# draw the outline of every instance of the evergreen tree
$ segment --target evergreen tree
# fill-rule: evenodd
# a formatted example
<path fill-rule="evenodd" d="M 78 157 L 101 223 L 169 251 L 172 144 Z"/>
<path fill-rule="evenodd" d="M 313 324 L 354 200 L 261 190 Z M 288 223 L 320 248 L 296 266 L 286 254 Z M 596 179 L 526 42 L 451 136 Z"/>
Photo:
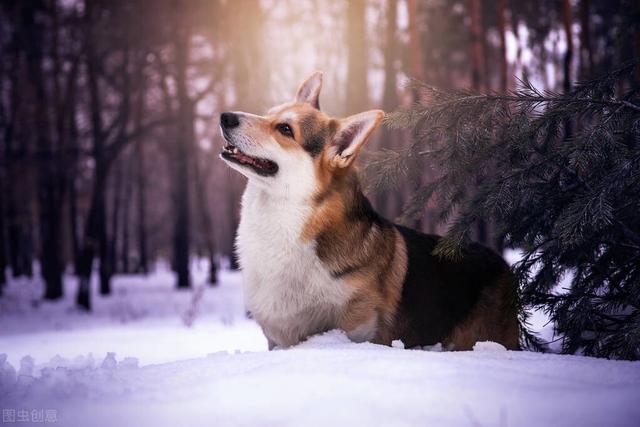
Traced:
<path fill-rule="evenodd" d="M 448 232 L 435 250 L 438 256 L 459 257 L 474 224 L 483 220 L 496 222 L 505 244 L 522 250 L 523 256 L 514 268 L 520 284 L 520 298 L 524 308 L 541 308 L 550 316 L 562 341 L 562 352 L 625 359 L 640 359 L 640 87 L 632 75 L 640 59 L 600 78 L 580 84 L 567 93 L 540 92 L 525 79 L 514 92 L 481 94 L 458 90 L 440 90 L 418 82 L 411 83 L 421 97 L 412 107 L 389 114 L 386 123 L 393 128 L 411 128 L 415 132 L 412 146 L 400 152 L 381 154 L 369 165 L 379 174 L 378 182 L 396 182 L 399 174 L 418 174 L 411 170 L 416 158 L 427 157 L 439 170 L 431 182 L 419 188 L 405 207 L 401 221 L 408 222 L 431 200 L 440 208 L 439 219 L 449 224 Z M 525 330 L 523 338 L 530 346 L 540 344 Z M 568 289 L 559 289 L 558 284 L 563 277 L 571 278 Z M 524 309 L 521 321 L 526 324 Z"/>

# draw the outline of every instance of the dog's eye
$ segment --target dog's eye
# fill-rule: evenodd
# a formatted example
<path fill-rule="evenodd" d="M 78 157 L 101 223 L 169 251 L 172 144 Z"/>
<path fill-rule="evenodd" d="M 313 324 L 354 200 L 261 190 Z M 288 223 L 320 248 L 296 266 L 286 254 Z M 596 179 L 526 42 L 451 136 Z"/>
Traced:
<path fill-rule="evenodd" d="M 293 131 L 289 125 L 285 123 L 280 123 L 276 125 L 276 129 L 282 134 L 290 138 L 294 138 Z"/>

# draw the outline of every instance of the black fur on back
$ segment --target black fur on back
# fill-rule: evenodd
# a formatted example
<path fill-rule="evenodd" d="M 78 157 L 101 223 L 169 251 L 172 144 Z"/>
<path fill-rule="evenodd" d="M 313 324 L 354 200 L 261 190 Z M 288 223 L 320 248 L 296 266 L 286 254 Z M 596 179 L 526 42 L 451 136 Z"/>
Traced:
<path fill-rule="evenodd" d="M 427 235 L 402 226 L 396 226 L 404 238 L 407 246 L 408 263 L 397 320 L 398 330 L 405 346 L 411 347 L 435 344 L 442 341 L 459 325 L 467 318 L 476 305 L 484 288 L 495 285 L 499 277 L 510 269 L 503 259 L 492 250 L 477 243 L 471 244 L 464 252 L 464 257 L 456 262 L 431 255 L 440 237 L 433 235 Z"/>

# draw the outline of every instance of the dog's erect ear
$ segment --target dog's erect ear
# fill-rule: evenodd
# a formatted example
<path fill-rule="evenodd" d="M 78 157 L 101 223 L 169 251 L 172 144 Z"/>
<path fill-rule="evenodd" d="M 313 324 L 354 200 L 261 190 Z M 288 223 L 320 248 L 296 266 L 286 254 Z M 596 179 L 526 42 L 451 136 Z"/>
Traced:
<path fill-rule="evenodd" d="M 384 112 L 380 110 L 372 110 L 366 112 L 360 113 L 341 120 L 337 131 L 331 142 L 330 152 L 332 165 L 339 168 L 344 168 L 351 165 L 372 132 L 377 128 L 384 116 Z"/>
<path fill-rule="evenodd" d="M 306 81 L 302 83 L 297 92 L 296 97 L 296 102 L 301 103 L 308 103 L 315 107 L 316 109 L 320 109 L 319 104 L 319 98 L 320 92 L 322 85 L 322 81 L 323 77 L 322 72 L 314 72 Z"/>

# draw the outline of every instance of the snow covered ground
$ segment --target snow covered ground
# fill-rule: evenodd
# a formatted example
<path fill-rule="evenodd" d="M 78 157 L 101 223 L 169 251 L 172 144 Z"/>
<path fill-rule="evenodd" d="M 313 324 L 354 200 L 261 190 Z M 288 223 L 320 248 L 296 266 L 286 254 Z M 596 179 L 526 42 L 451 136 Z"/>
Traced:
<path fill-rule="evenodd" d="M 38 303 L 41 290 L 38 282 L 13 281 L 0 301 L 0 355 L 0 391 L 3 424 L 55 423 L 61 426 L 178 426 L 223 425 L 248 426 L 317 425 L 444 426 L 639 426 L 640 420 L 640 363 L 557 355 L 507 351 L 492 343 L 479 343 L 474 352 L 445 352 L 414 350 L 350 343 L 341 332 L 333 331 L 288 350 L 266 351 L 266 342 L 257 325 L 244 316 L 239 274 L 222 271 L 220 287 L 211 288 L 204 286 L 205 265 L 194 268 L 194 285 L 202 291 L 195 318 L 189 314 L 195 292 L 175 292 L 171 273 L 161 264 L 157 272 L 146 278 L 127 276 L 115 278 L 113 295 L 107 299 L 94 295 L 94 313 L 88 315 L 73 310 L 74 279 L 67 279 L 67 299 L 56 303 Z"/>
<path fill-rule="evenodd" d="M 198 311 L 192 326 L 187 328 L 184 320 L 192 306 L 193 293 L 189 291 L 176 291 L 174 274 L 161 262 L 151 276 L 117 276 L 113 281 L 113 295 L 107 298 L 99 297 L 97 282 L 92 284 L 93 311 L 90 315 L 74 309 L 76 279 L 70 276 L 66 278 L 65 300 L 55 303 L 41 302 L 42 288 L 40 283 L 23 279 L 12 281 L 0 301 L 0 353 L 7 353 L 9 362 L 16 366 L 23 355 L 30 355 L 40 362 L 45 362 L 57 355 L 72 357 L 91 354 L 102 359 L 107 352 L 114 352 L 120 357 L 136 357 L 141 365 L 201 357 L 216 351 L 229 350 L 245 350 L 260 351 L 267 348 L 266 340 L 256 323 L 246 318 L 242 299 L 240 274 L 224 270 L 220 272 L 220 285 L 210 289 L 205 283 L 206 265 L 194 263 L 192 270 L 195 289 L 203 288 L 202 296 L 197 305 Z"/>

